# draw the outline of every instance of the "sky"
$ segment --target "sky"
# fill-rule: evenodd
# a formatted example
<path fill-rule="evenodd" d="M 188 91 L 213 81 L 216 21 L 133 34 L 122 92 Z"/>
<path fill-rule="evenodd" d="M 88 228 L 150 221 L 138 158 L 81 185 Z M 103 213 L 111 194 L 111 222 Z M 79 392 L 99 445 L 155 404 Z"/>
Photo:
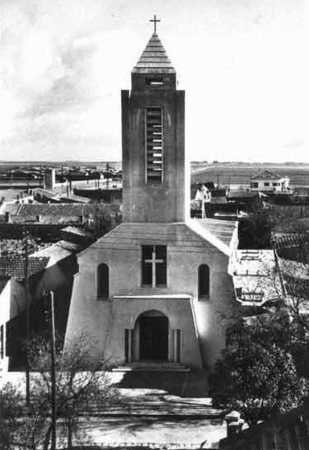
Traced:
<path fill-rule="evenodd" d="M 148 20 L 155 14 L 162 20 L 158 25 L 158 34 L 177 72 L 178 88 L 186 90 L 186 149 L 189 160 L 226 161 L 270 161 L 274 162 L 295 161 L 309 162 L 309 152 L 304 139 L 305 118 L 304 109 L 305 76 L 304 63 L 309 50 L 305 48 L 303 2 L 298 0 L 21 0 L 0 0 L 0 160 L 67 160 L 96 161 L 121 159 L 121 128 L 120 89 L 130 89 L 130 73 L 152 34 L 153 26 Z"/>

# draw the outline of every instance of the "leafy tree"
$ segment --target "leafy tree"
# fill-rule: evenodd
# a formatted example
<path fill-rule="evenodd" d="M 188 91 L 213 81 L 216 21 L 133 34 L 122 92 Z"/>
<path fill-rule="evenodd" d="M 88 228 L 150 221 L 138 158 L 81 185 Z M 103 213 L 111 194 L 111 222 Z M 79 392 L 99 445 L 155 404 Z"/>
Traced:
<path fill-rule="evenodd" d="M 246 249 L 261 249 L 270 248 L 271 244 L 271 231 L 273 227 L 273 223 L 272 218 L 267 210 L 257 209 L 247 217 L 240 219 L 239 224 L 239 248 Z"/>
<path fill-rule="evenodd" d="M 230 334 L 227 347 L 223 352 L 222 357 L 217 363 L 210 379 L 211 393 L 217 406 L 239 410 L 243 417 L 250 426 L 268 418 L 272 414 L 278 412 L 284 412 L 299 405 L 307 392 L 308 381 L 298 375 L 292 354 L 287 351 L 291 342 L 288 328 L 282 326 L 287 323 L 287 317 L 283 315 L 281 323 L 277 323 L 277 327 L 272 329 L 273 319 L 259 319 L 257 323 L 249 326 L 242 322 L 236 324 Z"/>
<path fill-rule="evenodd" d="M 227 346 L 216 366 L 210 382 L 215 404 L 229 408 L 237 409 L 242 413 L 245 420 L 251 425 L 268 418 L 273 413 L 286 411 L 300 404 L 303 398 L 308 392 L 309 368 L 309 300 L 308 268 L 304 265 L 309 261 L 308 233 L 302 224 L 295 222 L 289 211 L 270 207 L 269 209 L 257 209 L 247 218 L 239 221 L 239 248 L 275 248 L 279 271 L 280 288 L 277 292 L 276 283 L 277 277 L 273 277 L 274 287 L 278 294 L 276 302 L 269 302 L 253 312 L 258 315 L 237 322 L 227 337 Z"/>
<path fill-rule="evenodd" d="M 279 240 L 274 239 L 274 244 L 282 283 L 284 287 L 282 299 L 282 304 L 289 318 L 290 342 L 290 346 L 289 351 L 291 351 L 297 364 L 298 371 L 304 375 L 309 376 L 309 263 L 309 237 L 303 227 L 294 225 L 294 229 L 289 229 L 288 234 L 284 234 Z"/>

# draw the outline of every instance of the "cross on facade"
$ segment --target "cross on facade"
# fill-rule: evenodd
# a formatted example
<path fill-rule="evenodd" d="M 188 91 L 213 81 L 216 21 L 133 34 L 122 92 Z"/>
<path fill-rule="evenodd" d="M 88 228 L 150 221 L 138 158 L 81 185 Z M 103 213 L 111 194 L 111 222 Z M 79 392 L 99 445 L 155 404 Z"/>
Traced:
<path fill-rule="evenodd" d="M 149 263 L 152 264 L 152 287 L 156 287 L 156 264 L 159 263 L 164 263 L 164 260 L 162 259 L 156 259 L 156 255 L 155 246 L 153 246 L 151 259 L 145 259 L 145 263 Z"/>
<path fill-rule="evenodd" d="M 162 20 L 156 18 L 156 15 L 154 15 L 154 18 L 149 20 L 149 21 L 154 23 L 154 33 L 156 33 L 156 24 Z"/>

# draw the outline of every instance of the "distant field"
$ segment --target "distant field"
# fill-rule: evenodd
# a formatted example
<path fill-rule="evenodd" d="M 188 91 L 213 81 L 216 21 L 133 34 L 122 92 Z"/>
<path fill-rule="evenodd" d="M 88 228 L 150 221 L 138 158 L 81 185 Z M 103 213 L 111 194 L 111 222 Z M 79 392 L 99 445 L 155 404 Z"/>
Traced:
<path fill-rule="evenodd" d="M 4 169 L 6 170 L 14 168 L 19 168 L 23 167 L 27 168 L 30 166 L 35 167 L 33 166 L 40 167 L 50 167 L 61 168 L 61 166 L 68 167 L 79 166 L 83 167 L 87 166 L 92 167 L 100 167 L 105 168 L 108 163 L 110 167 L 117 169 L 117 170 L 121 168 L 121 161 L 8 161 L 0 160 L 0 169 Z"/>
<path fill-rule="evenodd" d="M 229 184 L 249 184 L 250 178 L 259 172 L 267 169 L 277 173 L 282 176 L 289 176 L 291 185 L 302 186 L 309 186 L 309 164 L 295 163 L 278 164 L 268 163 L 245 163 L 231 162 L 206 164 L 206 162 L 201 162 L 195 161 L 191 163 L 191 183 L 195 183 L 211 181 L 222 185 Z M 105 161 L 99 162 L 87 161 L 89 162 L 81 161 L 47 162 L 39 161 L 28 161 L 18 162 L 0 161 L 0 170 L 5 171 L 13 168 L 18 168 L 30 166 L 56 167 L 67 166 L 96 166 L 101 168 L 105 168 L 107 164 L 116 169 L 121 169 L 121 161 Z"/>
<path fill-rule="evenodd" d="M 270 170 L 282 176 L 289 176 L 291 185 L 305 186 L 309 186 L 309 164 L 289 165 L 283 165 L 251 164 L 249 165 L 229 163 L 231 164 L 222 164 L 221 163 L 208 165 L 202 164 L 200 168 L 196 163 L 191 173 L 191 183 L 197 183 L 211 181 L 222 185 L 227 184 L 248 184 L 252 176 L 256 175 L 259 171 Z"/>

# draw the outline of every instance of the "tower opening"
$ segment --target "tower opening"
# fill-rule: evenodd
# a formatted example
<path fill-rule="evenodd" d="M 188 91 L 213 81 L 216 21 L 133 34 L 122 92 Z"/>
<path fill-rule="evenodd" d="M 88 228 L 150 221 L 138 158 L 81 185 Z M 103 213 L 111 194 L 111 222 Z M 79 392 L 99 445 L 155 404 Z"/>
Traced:
<path fill-rule="evenodd" d="M 146 110 L 146 131 L 145 129 L 146 137 L 146 183 L 162 183 L 163 179 L 163 144 L 162 113 L 162 109 L 159 107 L 147 107 Z"/>

